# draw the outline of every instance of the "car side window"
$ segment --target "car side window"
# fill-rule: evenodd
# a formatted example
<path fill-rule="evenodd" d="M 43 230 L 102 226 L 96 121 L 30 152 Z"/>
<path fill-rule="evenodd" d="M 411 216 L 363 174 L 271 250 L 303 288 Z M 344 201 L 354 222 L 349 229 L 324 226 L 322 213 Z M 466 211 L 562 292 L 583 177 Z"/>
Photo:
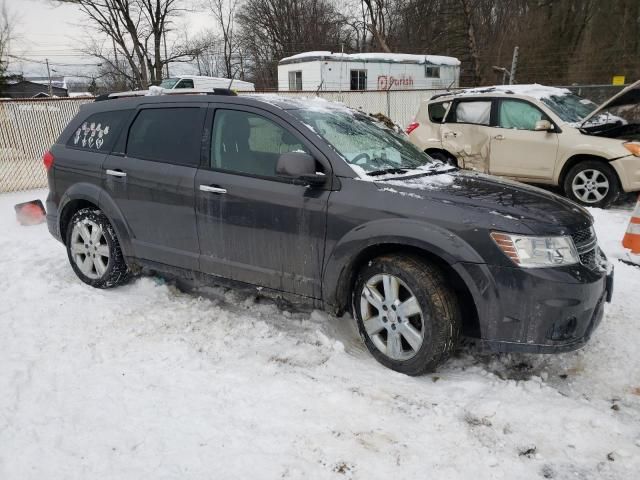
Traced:
<path fill-rule="evenodd" d="M 534 130 L 536 122 L 549 119 L 541 110 L 527 102 L 512 100 L 503 100 L 500 102 L 499 115 L 499 127 L 504 128 L 523 130 Z"/>
<path fill-rule="evenodd" d="M 438 103 L 430 104 L 428 108 L 429 118 L 432 123 L 442 123 L 446 114 L 446 112 L 449 106 L 449 102 L 442 102 Z"/>
<path fill-rule="evenodd" d="M 123 124 L 127 118 L 131 111 L 129 110 L 118 110 L 97 113 L 90 116 L 77 128 L 71 137 L 67 142 L 67 146 L 87 150 L 110 152 L 115 143 Z"/>
<path fill-rule="evenodd" d="M 181 79 L 175 87 L 175 89 L 188 88 L 194 88 L 194 83 L 192 79 Z"/>
<path fill-rule="evenodd" d="M 490 126 L 491 114 L 491 108 L 492 104 L 491 100 L 477 100 L 473 101 L 461 101 L 455 104 L 447 119 L 447 123 L 464 123 Z"/>
<path fill-rule="evenodd" d="M 195 166 L 199 165 L 199 156 L 201 141 L 201 113 L 199 107 L 176 107 L 172 108 L 153 108 L 141 110 L 134 121 L 129 130 L 126 152 L 127 156 L 167 163 Z"/>
<path fill-rule="evenodd" d="M 281 153 L 298 152 L 310 153 L 303 143 L 287 130 L 267 118 L 257 114 L 235 110 L 216 109 L 212 132 L 210 164 L 212 168 L 261 176 L 276 176 L 276 163 Z"/>

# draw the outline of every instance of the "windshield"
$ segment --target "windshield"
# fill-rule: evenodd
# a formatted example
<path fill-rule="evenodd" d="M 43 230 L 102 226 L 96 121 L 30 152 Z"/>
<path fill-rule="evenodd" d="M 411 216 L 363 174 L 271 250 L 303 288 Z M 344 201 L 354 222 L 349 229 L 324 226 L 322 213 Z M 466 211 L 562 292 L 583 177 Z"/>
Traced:
<path fill-rule="evenodd" d="M 596 109 L 597 105 L 591 101 L 574 94 L 567 94 L 563 95 L 553 95 L 541 98 L 541 101 L 547 105 L 556 115 L 566 122 L 579 122 Z"/>
<path fill-rule="evenodd" d="M 404 173 L 408 170 L 428 166 L 442 166 L 440 162 L 434 160 L 398 134 L 367 116 L 357 112 L 334 110 L 293 110 L 293 114 L 330 144 L 347 162 L 357 174 L 377 175 L 399 173 Z"/>
<path fill-rule="evenodd" d="M 161 88 L 168 89 L 172 89 L 176 84 L 179 80 L 179 78 L 169 78 L 164 80 L 163 80 L 160 85 Z"/>

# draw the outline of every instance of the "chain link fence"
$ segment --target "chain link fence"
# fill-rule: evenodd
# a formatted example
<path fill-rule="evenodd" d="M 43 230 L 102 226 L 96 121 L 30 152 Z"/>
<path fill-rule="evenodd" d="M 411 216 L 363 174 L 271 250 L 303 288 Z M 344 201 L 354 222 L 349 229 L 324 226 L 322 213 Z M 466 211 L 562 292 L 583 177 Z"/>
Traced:
<path fill-rule="evenodd" d="M 41 159 L 43 154 L 56 140 L 66 125 L 77 113 L 82 104 L 92 102 L 92 98 L 56 99 L 0 100 L 0 192 L 6 192 L 45 187 L 47 183 L 46 174 Z M 421 101 L 428 99 L 434 95 L 447 92 L 444 90 L 393 90 L 391 91 L 366 91 L 272 92 L 279 95 L 291 97 L 321 97 L 327 100 L 341 102 L 348 106 L 370 114 L 382 113 L 403 127 L 407 126 L 415 116 Z M 599 103 L 619 91 L 623 87 L 601 86 L 568 86 L 574 92 L 591 99 Z"/>

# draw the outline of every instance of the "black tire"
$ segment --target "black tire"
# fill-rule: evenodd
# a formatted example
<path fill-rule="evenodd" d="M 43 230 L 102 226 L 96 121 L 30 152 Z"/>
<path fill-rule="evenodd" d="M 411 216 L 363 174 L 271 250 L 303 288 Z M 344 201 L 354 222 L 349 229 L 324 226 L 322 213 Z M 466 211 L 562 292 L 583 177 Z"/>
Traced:
<path fill-rule="evenodd" d="M 438 365 L 442 364 L 459 345 L 461 326 L 461 315 L 457 296 L 448 284 L 444 275 L 440 269 L 419 257 L 403 255 L 385 255 L 371 261 L 361 269 L 355 281 L 352 296 L 353 314 L 357 321 L 359 331 L 367 348 L 377 361 L 391 369 L 408 375 L 417 376 L 434 370 Z M 407 287 L 416 299 L 422 311 L 422 320 L 419 324 L 424 324 L 424 333 L 421 345 L 411 358 L 400 360 L 391 358 L 378 348 L 366 330 L 361 309 L 361 298 L 365 284 L 373 278 L 383 274 L 395 276 Z M 403 350 L 408 343 L 403 336 L 402 340 Z M 400 315 L 396 315 L 396 322 L 401 322 Z M 390 333 L 387 322 L 385 319 L 385 329 Z"/>
<path fill-rule="evenodd" d="M 67 227 L 65 243 L 70 264 L 78 277 L 85 283 L 96 288 L 111 288 L 125 283 L 129 275 L 129 271 L 123 256 L 115 231 L 107 218 L 101 211 L 94 208 L 85 208 L 76 212 L 72 217 Z M 72 252 L 72 242 L 74 243 L 82 237 L 75 239 L 74 226 L 84 223 L 92 231 L 92 224 L 100 227 L 102 234 L 94 246 L 93 242 L 86 241 L 86 252 L 89 252 L 89 256 L 94 255 L 98 248 L 108 247 L 107 255 L 101 256 L 108 259 L 104 271 L 101 275 L 94 265 L 93 268 L 95 273 L 85 274 L 76 261 L 87 257 L 86 253 L 76 254 Z"/>
<path fill-rule="evenodd" d="M 458 163 L 455 157 L 445 152 L 441 151 L 429 151 L 431 152 L 426 152 L 430 157 L 443 162 L 444 163 L 458 168 Z"/>
<path fill-rule="evenodd" d="M 570 169 L 566 176 L 563 184 L 563 188 L 566 196 L 575 202 L 585 206 L 602 208 L 606 208 L 616 201 L 621 191 L 619 180 L 615 171 L 609 164 L 604 161 L 592 160 L 586 160 L 577 164 Z M 582 173 L 589 176 L 593 176 L 593 172 L 598 172 L 608 180 L 608 188 L 605 193 L 603 186 L 598 191 L 599 194 L 604 194 L 603 198 L 597 199 L 595 193 L 590 194 L 585 190 L 578 190 L 582 192 L 583 198 L 579 197 L 573 189 L 574 181 L 578 184 L 582 183 L 579 175 Z M 593 198 L 593 202 L 588 200 Z"/>

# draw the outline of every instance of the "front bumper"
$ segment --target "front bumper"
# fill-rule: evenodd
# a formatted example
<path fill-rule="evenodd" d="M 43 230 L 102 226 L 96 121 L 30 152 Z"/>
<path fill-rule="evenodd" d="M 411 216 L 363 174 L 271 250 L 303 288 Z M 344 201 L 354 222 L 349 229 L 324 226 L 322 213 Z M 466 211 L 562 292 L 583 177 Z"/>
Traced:
<path fill-rule="evenodd" d="M 493 293 L 490 305 L 480 306 L 479 310 L 491 312 L 490 318 L 480 318 L 480 347 L 495 352 L 551 353 L 575 350 L 586 344 L 604 316 L 604 303 L 610 302 L 613 289 L 613 268 L 595 271 L 582 265 L 558 268 L 530 269 L 485 265 L 492 278 Z"/>

